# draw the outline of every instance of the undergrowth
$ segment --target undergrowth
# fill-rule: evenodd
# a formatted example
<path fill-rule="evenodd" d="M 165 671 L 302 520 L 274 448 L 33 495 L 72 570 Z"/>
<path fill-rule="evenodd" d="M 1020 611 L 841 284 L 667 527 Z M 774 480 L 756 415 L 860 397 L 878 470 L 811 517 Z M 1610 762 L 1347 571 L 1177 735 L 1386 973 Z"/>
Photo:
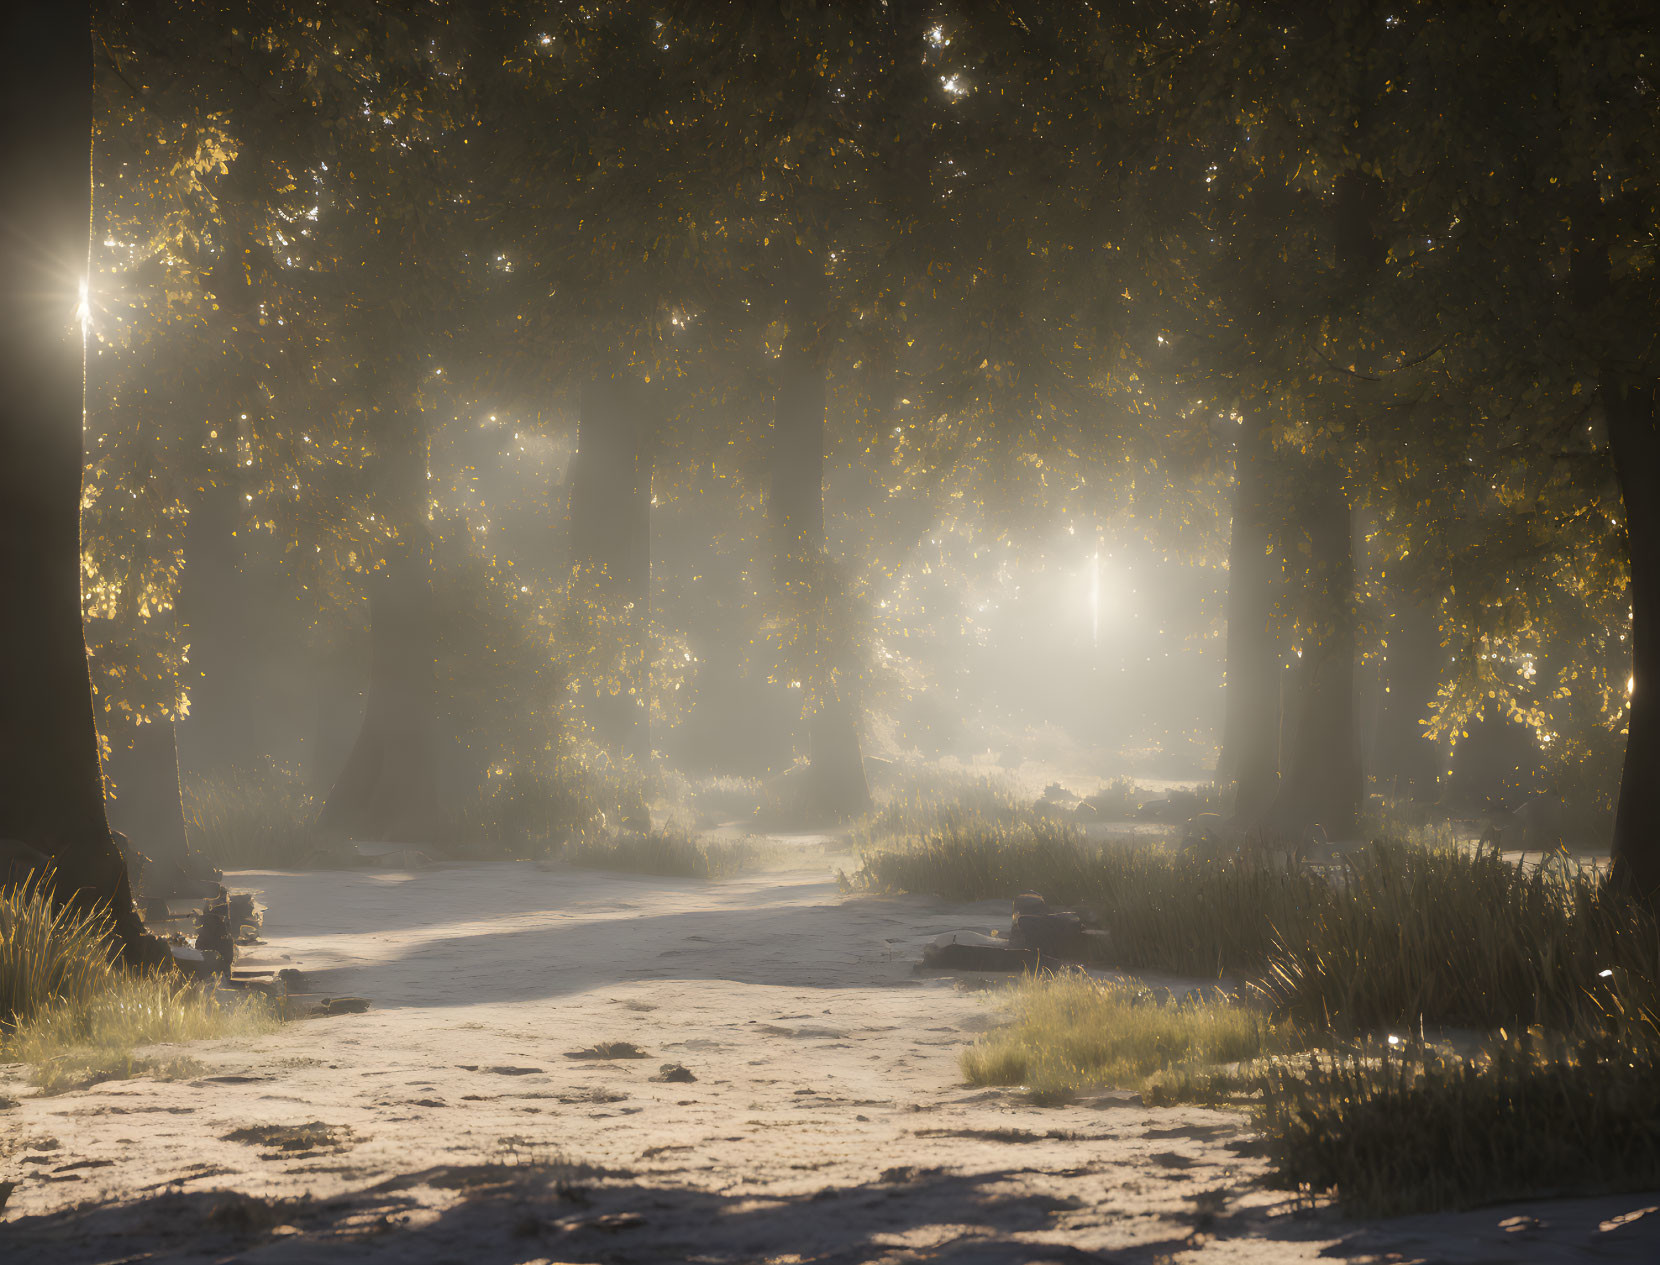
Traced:
<path fill-rule="evenodd" d="M 1497 848 L 1376 842 L 1321 870 L 1258 853 L 1205 856 L 1140 845 L 1090 845 L 1075 831 L 1030 821 L 958 817 L 913 835 L 866 846 L 850 887 L 932 892 L 966 902 L 1039 890 L 1053 903 L 1079 907 L 1106 929 L 1115 963 L 1213 978 L 1227 971 L 1239 976 L 1239 994 L 1172 1004 L 1129 987 L 1073 978 L 1028 981 L 1017 991 L 1009 1025 L 986 1036 L 963 1057 L 964 1074 L 975 1083 L 1022 1084 L 1042 1102 L 1107 1084 L 1142 1091 L 1150 1102 L 1241 1097 L 1253 1104 L 1278 1181 L 1307 1194 L 1334 1193 L 1347 1208 L 1367 1214 L 1468 1207 L 1497 1200 L 1653 1187 L 1660 1174 L 1660 922 L 1595 869 L 1556 856 L 1534 865 L 1506 860 Z"/>
<path fill-rule="evenodd" d="M 110 988 L 115 972 L 108 938 L 109 920 L 95 911 L 79 911 L 55 905 L 49 896 L 52 880 L 50 873 L 36 873 L 19 885 L 0 889 L 0 1036 L 18 1024 L 27 1022 L 54 1001 L 80 1002 Z"/>
<path fill-rule="evenodd" d="M 965 903 L 1037 890 L 1055 904 L 1078 907 L 1109 932 L 1111 959 L 1120 966 L 1210 976 L 1236 971 L 1252 978 L 1281 1018 L 1354 1033 L 1391 1025 L 1573 1026 L 1592 1012 L 1602 971 L 1619 972 L 1638 993 L 1631 1000 L 1660 1010 L 1660 922 L 1612 889 L 1599 870 L 1559 858 L 1534 867 L 1509 862 L 1492 848 L 1419 847 L 1381 841 L 1362 849 L 1331 873 L 1258 854 L 1206 856 L 1129 843 L 1090 844 L 1068 827 L 1040 820 L 1009 823 L 972 817 L 945 822 L 908 841 L 865 846 L 848 886 L 862 890 L 931 892 Z"/>
<path fill-rule="evenodd" d="M 298 868 L 308 863 L 317 847 L 314 825 L 319 807 L 306 787 L 298 770 L 271 762 L 261 767 L 227 769 L 184 777 L 182 789 L 188 840 L 192 849 L 218 868 Z"/>
<path fill-rule="evenodd" d="M 1263 1011 L 1240 1005 L 1227 995 L 1192 994 L 1178 999 L 1137 985 L 1098 981 L 1080 972 L 1040 980 L 1028 978 L 1014 996 L 1011 1023 L 982 1037 L 961 1057 L 964 1074 L 973 1085 L 1023 1085 L 1038 1102 L 1061 1102 L 1086 1089 L 1106 1087 L 1142 1090 L 1150 1102 L 1210 1101 L 1233 1094 L 1243 1085 L 1247 1067 L 1271 1054 L 1296 1048 L 1290 1029 L 1273 1023 Z"/>
<path fill-rule="evenodd" d="M 701 840 L 683 831 L 665 829 L 644 833 L 622 832 L 615 835 L 580 837 L 569 841 L 557 854 L 576 866 L 648 874 L 709 879 L 725 878 L 752 867 L 772 855 L 773 850 L 756 838 Z"/>
<path fill-rule="evenodd" d="M 1635 1046 L 1605 1034 L 1557 1034 L 1536 1031 L 1497 1034 L 1481 1052 L 1465 1056 L 1419 1044 L 1276 1061 L 1264 1073 L 1258 1123 L 1280 1186 L 1337 1194 L 1347 1210 L 1368 1215 L 1458 1209 L 1511 1200 L 1648 1189 L 1660 1186 L 1660 1058 L 1651 1042 Z"/>
<path fill-rule="evenodd" d="M 115 965 L 111 952 L 112 925 L 104 912 L 72 912 L 54 907 L 47 877 L 0 891 L 0 1058 L 30 1064 L 32 1080 L 47 1092 L 60 1092 L 100 1081 L 140 1074 L 194 1074 L 195 1065 L 179 1057 L 145 1053 L 143 1047 L 266 1031 L 275 1026 L 276 1017 L 262 999 L 223 1001 L 209 991 L 171 974 L 131 972 Z"/>

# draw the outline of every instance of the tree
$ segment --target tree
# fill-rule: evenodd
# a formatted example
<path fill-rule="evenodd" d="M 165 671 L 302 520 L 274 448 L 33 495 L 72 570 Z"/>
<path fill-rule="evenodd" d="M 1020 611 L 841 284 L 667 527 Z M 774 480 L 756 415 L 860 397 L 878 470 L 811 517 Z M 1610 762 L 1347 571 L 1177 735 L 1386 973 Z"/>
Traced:
<path fill-rule="evenodd" d="M 5 81 L 3 103 L 10 164 L 0 207 L 5 295 L 0 296 L 0 371 L 7 386 L 0 407 L 0 590 L 8 595 L 0 610 L 0 836 L 33 846 L 52 857 L 61 900 L 108 907 L 122 948 L 130 958 L 143 955 L 144 936 L 133 906 L 125 864 L 112 840 L 105 812 L 80 603 L 80 502 L 85 368 L 84 333 L 75 295 L 85 282 L 89 253 L 93 100 L 91 15 L 88 5 L 13 6 L 4 22 L 8 48 L 26 51 Z"/>

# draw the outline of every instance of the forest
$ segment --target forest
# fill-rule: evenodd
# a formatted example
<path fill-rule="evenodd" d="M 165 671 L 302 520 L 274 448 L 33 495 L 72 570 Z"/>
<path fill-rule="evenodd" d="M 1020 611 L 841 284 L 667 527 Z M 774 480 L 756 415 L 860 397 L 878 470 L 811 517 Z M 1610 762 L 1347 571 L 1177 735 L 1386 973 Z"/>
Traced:
<path fill-rule="evenodd" d="M 0 1259 L 30 1261 L 928 1262 L 1656 1260 L 1660 1248 L 1660 320 L 1660 29 L 1634 0 L 1441 4 L 1423 0 L 92 0 L 8 12 L 0 294 Z"/>

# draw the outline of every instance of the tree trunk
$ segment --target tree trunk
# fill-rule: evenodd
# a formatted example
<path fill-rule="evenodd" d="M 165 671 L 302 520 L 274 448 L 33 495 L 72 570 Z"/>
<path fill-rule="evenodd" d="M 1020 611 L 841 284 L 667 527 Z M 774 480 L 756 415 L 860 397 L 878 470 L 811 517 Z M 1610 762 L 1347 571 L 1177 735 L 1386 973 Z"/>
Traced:
<path fill-rule="evenodd" d="M 1316 484 L 1304 498 L 1304 512 L 1311 546 L 1308 602 L 1299 678 L 1296 727 L 1281 788 L 1262 819 L 1262 830 L 1271 837 L 1296 839 L 1318 824 L 1333 839 L 1350 837 L 1357 829 L 1364 791 L 1354 704 L 1356 643 L 1353 591 L 1352 514 L 1336 468 L 1324 462 L 1315 471 Z"/>
<path fill-rule="evenodd" d="M 1656 423 L 1657 382 L 1651 379 L 1626 384 L 1605 375 L 1602 390 L 1610 447 L 1624 502 L 1629 551 L 1632 610 L 1633 688 L 1627 720 L 1627 741 L 1613 837 L 1614 876 L 1649 901 L 1660 900 L 1660 693 L 1660 575 L 1660 503 L 1655 499 L 1654 474 L 1660 467 L 1660 432 Z"/>
<path fill-rule="evenodd" d="M 1274 570 L 1268 516 L 1272 493 L 1268 467 L 1272 458 L 1266 418 L 1255 408 L 1246 413 L 1237 448 L 1233 522 L 1230 542 L 1223 738 L 1216 779 L 1219 789 L 1231 796 L 1234 818 L 1242 822 L 1256 821 L 1272 800 L 1279 778 L 1280 668 L 1271 626 Z"/>
<path fill-rule="evenodd" d="M 317 829 L 334 837 L 405 842 L 433 840 L 440 829 L 435 637 L 430 578 L 431 548 L 425 525 L 427 448 L 417 421 L 400 429 L 388 426 L 388 450 L 381 459 L 385 504 L 399 527 L 380 570 L 369 575 L 370 667 L 363 719 L 351 751 L 320 812 Z"/>
<path fill-rule="evenodd" d="M 631 757 L 644 767 L 651 754 L 646 630 L 650 601 L 650 459 L 642 389 L 622 379 L 597 377 L 584 382 L 579 407 L 578 446 L 570 471 L 570 532 L 574 600 L 592 603 L 590 629 L 616 644 L 600 646 L 601 653 L 614 655 L 619 670 L 615 688 L 589 681 L 585 715 L 599 742 L 615 754 Z"/>
<path fill-rule="evenodd" d="M 84 335 L 76 314 L 78 288 L 88 272 L 91 212 L 92 54 L 89 6 L 67 3 L 9 6 L 2 31 L 14 54 L 0 97 L 8 165 L 0 196 L 0 430 L 0 692 L 0 835 L 46 852 L 55 861 L 59 897 L 77 905 L 108 904 L 123 950 L 136 957 L 145 945 L 141 926 L 133 908 L 126 866 L 109 836 L 81 614 L 80 498 L 83 469 Z"/>
<path fill-rule="evenodd" d="M 258 667 L 256 624 L 261 607 L 269 605 L 248 574 L 242 541 L 239 537 L 242 492 L 233 476 L 222 476 L 204 489 L 187 519 L 185 558 L 177 609 L 183 640 L 191 646 L 188 684 L 191 712 L 180 726 L 179 739 L 182 763 L 191 768 L 253 769 L 269 754 L 259 738 L 264 712 L 256 682 Z"/>
<path fill-rule="evenodd" d="M 818 703 L 808 721 L 809 766 L 805 782 L 804 805 L 809 812 L 839 819 L 858 815 L 870 809 L 871 799 L 860 750 L 856 665 L 852 646 L 832 630 L 843 623 L 828 604 L 846 598 L 816 587 L 831 584 L 824 525 L 822 488 L 825 440 L 827 338 L 820 314 L 791 314 L 791 326 L 781 358 L 767 508 L 774 537 L 774 579 L 794 610 L 811 614 L 821 626 L 813 631 L 817 648 L 812 689 Z"/>
<path fill-rule="evenodd" d="M 139 725 L 124 715 L 109 718 L 104 736 L 110 747 L 103 767 L 113 792 L 105 804 L 110 826 L 126 835 L 131 847 L 148 859 L 146 867 L 134 877 L 143 892 L 154 897 L 186 894 L 189 858 L 182 798 L 175 722 L 162 716 Z"/>

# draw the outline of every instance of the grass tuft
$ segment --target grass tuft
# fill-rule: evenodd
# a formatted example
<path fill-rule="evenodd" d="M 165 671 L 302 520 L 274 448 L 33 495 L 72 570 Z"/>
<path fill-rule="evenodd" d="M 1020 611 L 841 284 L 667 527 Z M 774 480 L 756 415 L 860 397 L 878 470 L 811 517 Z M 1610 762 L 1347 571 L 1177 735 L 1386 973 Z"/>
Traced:
<path fill-rule="evenodd" d="M 277 1027 L 277 1015 L 262 996 L 226 998 L 170 974 L 117 972 L 96 992 L 51 1003 L 17 1028 L 5 1044 L 7 1056 L 31 1065 L 31 1080 L 46 1093 L 65 1092 L 102 1081 L 142 1075 L 175 1078 L 199 1075 L 200 1065 L 180 1056 L 140 1053 L 145 1047 L 263 1033 Z"/>
<path fill-rule="evenodd" d="M 1296 1048 L 1291 1032 L 1273 1024 L 1265 1013 L 1223 996 L 1190 995 L 1180 999 L 1133 984 L 1100 981 L 1078 972 L 1047 978 L 1028 977 L 1015 992 L 1010 1023 L 983 1036 L 962 1055 L 962 1070 L 970 1084 L 1025 1086 L 1037 1102 L 1062 1102 L 1088 1089 L 1113 1088 L 1141 1090 L 1150 1102 L 1209 1101 L 1235 1094 L 1246 1081 L 1244 1069 L 1266 1056 Z"/>
<path fill-rule="evenodd" d="M 1393 1050 L 1385 1043 L 1375 1049 L 1281 1061 L 1267 1071 L 1259 1123 L 1280 1185 L 1319 1193 L 1335 1191 L 1347 1210 L 1364 1215 L 1450 1210 L 1521 1199 L 1651 1189 L 1660 1185 L 1660 1062 L 1651 1043 L 1638 1048 L 1603 1035 L 1549 1035 L 1537 1030 L 1517 1036 L 1501 1035 L 1482 1053 L 1464 1057 L 1418 1044 Z"/>
<path fill-rule="evenodd" d="M 645 834 L 624 832 L 613 835 L 575 837 L 558 854 L 579 867 L 647 874 L 707 879 L 727 878 L 758 864 L 774 853 L 763 841 L 745 838 L 730 840 L 702 840 L 680 830 L 666 828 Z"/>
<path fill-rule="evenodd" d="M 265 1031 L 277 1023 L 264 999 L 224 1001 L 195 985 L 162 973 L 134 974 L 114 965 L 111 950 L 111 925 L 106 914 L 76 912 L 53 907 L 49 877 L 39 876 L 20 886 L 0 891 L 0 1055 L 32 1066 L 32 1081 L 49 1094 L 137 1074 L 194 1075 L 197 1065 L 178 1058 L 140 1055 L 140 1047 Z"/>
<path fill-rule="evenodd" d="M 26 1022 L 55 1001 L 82 1001 L 108 988 L 115 972 L 111 947 L 111 925 L 105 914 L 56 906 L 50 896 L 52 875 L 37 873 L 21 884 L 0 889 L 0 1036 L 11 1026 Z"/>

